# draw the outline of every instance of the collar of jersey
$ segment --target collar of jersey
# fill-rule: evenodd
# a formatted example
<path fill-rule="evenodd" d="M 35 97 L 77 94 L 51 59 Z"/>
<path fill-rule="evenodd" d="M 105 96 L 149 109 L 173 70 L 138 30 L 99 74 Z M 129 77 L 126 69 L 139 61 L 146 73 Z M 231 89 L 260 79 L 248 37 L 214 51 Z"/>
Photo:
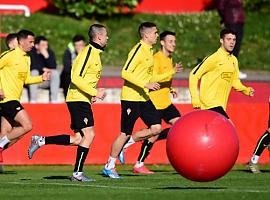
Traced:
<path fill-rule="evenodd" d="M 225 50 L 224 48 L 220 47 L 219 50 L 221 53 L 227 56 L 229 56 L 233 55 L 233 54 Z"/>
<path fill-rule="evenodd" d="M 163 55 L 161 56 L 167 59 L 173 59 L 171 57 L 164 54 L 162 50 L 160 50 L 155 54 L 158 54 Z"/>
<path fill-rule="evenodd" d="M 102 50 L 100 51 L 105 51 L 103 50 L 105 49 L 98 44 L 92 41 L 89 42 L 90 44 L 91 45 L 97 49 Z"/>
<path fill-rule="evenodd" d="M 24 56 L 28 56 L 28 54 L 19 47 L 16 47 L 15 50 L 17 52 L 20 54 L 22 54 Z"/>
<path fill-rule="evenodd" d="M 142 40 L 140 40 L 140 42 L 144 48 L 148 48 L 148 49 L 152 50 L 152 45 L 150 45 L 146 43 Z"/>

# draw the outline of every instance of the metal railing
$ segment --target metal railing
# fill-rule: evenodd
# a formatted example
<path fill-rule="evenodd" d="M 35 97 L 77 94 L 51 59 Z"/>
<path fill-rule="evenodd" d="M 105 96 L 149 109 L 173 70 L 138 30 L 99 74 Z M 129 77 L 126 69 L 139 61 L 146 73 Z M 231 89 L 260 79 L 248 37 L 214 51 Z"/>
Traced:
<path fill-rule="evenodd" d="M 30 10 L 26 5 L 22 5 L 6 4 L 0 4 L 0 10 L 13 10 L 11 11 L 15 10 L 13 11 L 17 10 L 20 11 L 24 11 L 24 15 L 27 17 L 31 16 L 30 15 Z"/>

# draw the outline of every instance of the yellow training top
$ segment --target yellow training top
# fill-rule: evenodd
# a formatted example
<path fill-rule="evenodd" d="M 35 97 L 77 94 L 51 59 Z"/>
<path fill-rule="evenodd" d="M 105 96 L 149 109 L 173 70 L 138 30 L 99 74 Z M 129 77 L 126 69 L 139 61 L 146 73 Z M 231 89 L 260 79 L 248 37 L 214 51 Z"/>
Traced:
<path fill-rule="evenodd" d="M 170 93 L 170 89 L 173 77 L 175 73 L 175 71 L 173 65 L 172 58 L 167 56 L 161 51 L 158 51 L 154 56 L 154 60 L 153 75 L 151 79 L 151 82 L 156 82 L 160 83 L 160 89 L 155 91 L 150 91 L 149 95 L 151 100 L 157 109 L 164 109 L 171 105 Z"/>
<path fill-rule="evenodd" d="M 24 84 L 29 84 L 38 83 L 42 82 L 42 76 L 31 77 L 30 74 L 30 58 L 27 53 L 22 50 L 18 47 L 17 48 L 7 51 L 1 54 L 0 59 L 0 74 L 1 86 L 5 96 L 4 100 L 0 101 L 0 103 L 9 102 L 7 101 L 15 100 L 19 101 L 20 100 L 23 89 Z"/>
<path fill-rule="evenodd" d="M 153 62 L 153 53 L 152 46 L 147 44 L 141 40 L 138 44 L 136 44 L 128 54 L 128 58 L 122 70 L 122 77 L 124 80 L 124 84 L 122 88 L 121 100 L 132 101 L 145 101 L 149 100 L 149 93 L 148 89 L 144 88 L 145 84 L 150 82 L 151 76 L 152 78 L 154 60 Z"/>
<path fill-rule="evenodd" d="M 237 58 L 233 55 L 229 53 L 222 48 L 219 48 L 215 53 L 206 58 L 190 72 L 189 81 L 189 88 L 191 95 L 193 107 L 199 107 L 202 109 L 209 109 L 215 107 L 222 106 L 224 110 L 226 110 L 227 102 L 232 86 L 235 90 L 240 91 L 246 95 L 249 95 L 251 88 L 244 86 L 239 79 L 239 74 L 238 63 Z M 200 91 L 198 94 L 198 81 L 201 80 L 200 85 Z"/>
<path fill-rule="evenodd" d="M 104 49 L 95 43 L 91 43 L 84 48 L 78 55 L 75 60 L 72 66 L 71 75 L 71 82 L 68 91 L 66 99 L 67 102 L 82 101 L 91 103 L 92 97 L 97 95 L 97 91 L 96 87 L 101 75 L 102 67 L 100 58 L 100 54 Z"/>

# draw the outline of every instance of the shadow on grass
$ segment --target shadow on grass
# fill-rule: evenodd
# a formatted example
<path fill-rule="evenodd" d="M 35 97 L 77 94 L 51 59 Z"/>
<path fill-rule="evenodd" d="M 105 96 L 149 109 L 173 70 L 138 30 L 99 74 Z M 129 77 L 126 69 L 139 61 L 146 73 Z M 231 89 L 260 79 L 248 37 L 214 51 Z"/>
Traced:
<path fill-rule="evenodd" d="M 175 171 L 171 170 L 152 170 L 157 173 L 171 174 L 179 174 Z"/>
<path fill-rule="evenodd" d="M 209 189 L 213 190 L 217 189 L 215 190 L 223 190 L 228 188 L 224 187 L 193 187 L 187 186 L 189 187 L 165 187 L 155 188 L 153 189 L 166 190 L 209 190 Z"/>
<path fill-rule="evenodd" d="M 1 176 L 3 174 L 17 174 L 17 172 L 15 171 L 3 171 L 1 173 L 0 171 Z"/>
<path fill-rule="evenodd" d="M 62 179 L 60 180 L 66 179 L 70 180 L 72 178 L 69 176 L 46 176 L 48 177 L 43 177 L 43 179 L 50 180 L 59 180 Z"/>
<path fill-rule="evenodd" d="M 119 176 L 122 177 L 137 177 L 142 176 L 144 175 L 134 174 L 123 174 L 119 173 Z M 100 175 L 104 177 L 108 177 L 107 176 L 101 173 L 96 174 L 99 175 Z"/>
<path fill-rule="evenodd" d="M 246 169 L 235 169 L 237 170 L 233 170 L 235 171 L 248 173 L 252 173 L 250 170 Z M 270 173 L 270 170 L 266 169 L 261 169 L 259 170 L 263 173 Z"/>

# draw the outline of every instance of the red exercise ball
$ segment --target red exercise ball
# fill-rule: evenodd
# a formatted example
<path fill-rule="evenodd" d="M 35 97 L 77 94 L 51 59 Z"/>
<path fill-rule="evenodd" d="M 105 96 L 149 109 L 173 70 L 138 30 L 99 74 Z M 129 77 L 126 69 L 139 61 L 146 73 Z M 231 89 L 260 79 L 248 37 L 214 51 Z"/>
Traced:
<path fill-rule="evenodd" d="M 234 165 L 238 156 L 239 150 L 239 140 L 235 129 L 229 120 L 222 115 L 216 112 L 207 110 L 198 110 L 189 113 L 181 117 L 173 126 L 168 134 L 166 146 L 167 154 L 170 162 L 174 168 L 179 174 L 188 179 L 193 181 L 204 182 L 216 180 L 226 174 Z"/>

